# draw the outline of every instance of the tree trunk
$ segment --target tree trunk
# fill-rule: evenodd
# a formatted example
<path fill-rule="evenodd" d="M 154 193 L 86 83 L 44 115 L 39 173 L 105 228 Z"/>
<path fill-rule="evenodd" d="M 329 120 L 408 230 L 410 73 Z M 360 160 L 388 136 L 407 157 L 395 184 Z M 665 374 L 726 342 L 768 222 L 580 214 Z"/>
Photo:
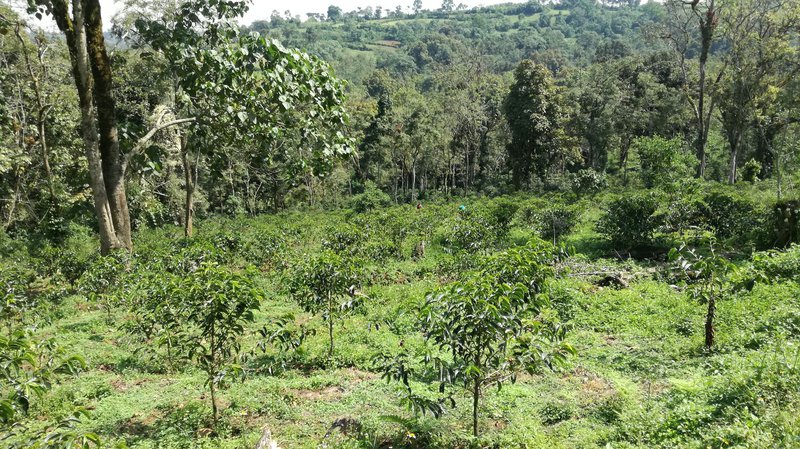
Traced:
<path fill-rule="evenodd" d="M 416 158 L 412 163 L 412 202 L 416 201 L 417 199 L 416 178 Z"/>
<path fill-rule="evenodd" d="M 97 135 L 93 93 L 94 83 L 90 74 L 86 32 L 84 22 L 83 2 L 79 0 L 73 0 L 72 19 L 70 16 L 66 2 L 53 2 L 53 16 L 60 30 L 64 33 L 70 54 L 73 76 L 76 85 L 81 113 L 81 128 L 89 172 L 90 183 L 93 195 L 95 213 L 97 217 L 102 254 L 106 254 L 115 248 L 119 248 L 123 246 L 119 240 L 112 219 L 100 157 Z"/>
<path fill-rule="evenodd" d="M 49 161 L 49 154 L 46 136 L 46 121 L 48 112 L 50 108 L 46 105 L 39 78 L 36 74 L 23 37 L 20 22 L 15 25 L 15 34 L 19 43 L 20 43 L 36 101 L 38 112 L 37 118 L 38 124 L 37 128 L 42 157 L 43 167 L 48 184 L 48 188 L 51 199 L 51 204 L 58 209 L 58 203 L 56 197 L 52 172 Z M 46 66 L 42 56 L 41 46 L 39 44 L 39 64 L 42 70 L 42 77 L 44 77 Z"/>
<path fill-rule="evenodd" d="M 710 296 L 708 303 L 708 307 L 705 325 L 705 346 L 708 350 L 714 345 L 715 339 L 715 330 L 713 322 L 714 321 L 716 309 L 715 300 L 713 296 Z"/>
<path fill-rule="evenodd" d="M 731 185 L 735 184 L 737 176 L 737 166 L 738 148 L 738 144 L 731 144 L 735 145 L 731 153 L 731 159 L 729 169 L 728 181 Z"/>
<path fill-rule="evenodd" d="M 181 155 L 185 181 L 185 200 L 184 223 L 184 233 L 185 237 L 192 237 L 193 233 L 193 218 L 194 214 L 193 201 L 193 196 L 195 188 L 195 183 L 193 177 L 193 170 L 189 158 L 188 139 L 186 135 L 182 135 L 181 138 Z"/>
<path fill-rule="evenodd" d="M 69 52 L 81 113 L 81 127 L 98 225 L 102 254 L 106 254 L 117 247 L 131 249 L 130 222 L 124 188 L 124 169 L 119 152 L 115 114 L 111 86 L 111 74 L 103 38 L 99 4 L 97 0 L 72 0 L 72 15 L 70 16 L 67 0 L 52 2 L 52 13 L 58 27 L 64 34 Z M 98 142 L 98 124 L 101 136 Z M 99 112 L 95 115 L 95 104 Z"/>
<path fill-rule="evenodd" d="M 329 350 L 328 357 L 329 361 L 333 356 L 334 350 L 334 341 L 333 330 L 334 324 L 333 317 L 332 294 L 328 293 L 328 320 L 329 342 Z"/>
<path fill-rule="evenodd" d="M 131 224 L 125 188 L 125 169 L 120 151 L 111 68 L 105 44 L 99 0 L 85 0 L 86 8 L 86 30 L 88 54 L 95 84 L 94 89 L 97 112 L 97 120 L 100 136 L 99 148 L 111 217 L 117 238 L 124 248 L 132 250 Z"/>
<path fill-rule="evenodd" d="M 480 381 L 477 377 L 474 381 L 473 392 L 472 416 L 473 420 L 473 436 L 478 437 L 478 410 L 479 406 L 480 386 Z"/>

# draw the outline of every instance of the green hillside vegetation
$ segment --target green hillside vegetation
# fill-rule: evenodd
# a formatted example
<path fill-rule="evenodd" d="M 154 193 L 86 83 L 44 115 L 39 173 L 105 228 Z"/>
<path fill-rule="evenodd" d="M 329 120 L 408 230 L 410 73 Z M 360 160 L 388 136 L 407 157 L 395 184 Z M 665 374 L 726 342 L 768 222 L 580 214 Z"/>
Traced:
<path fill-rule="evenodd" d="M 786 0 L 611 2 L 571 0 L 465 9 L 447 0 L 435 11 L 368 8 L 295 17 L 277 12 L 244 28 L 237 23 L 250 2 L 211 0 L 124 0 L 112 25 L 104 24 L 98 0 L 34 0 L 24 12 L 0 0 L 0 394 L 0 446 L 12 448 L 604 448 L 800 448 L 800 205 L 798 163 L 800 2 Z M 53 19 L 57 30 L 41 30 L 43 16 Z"/>

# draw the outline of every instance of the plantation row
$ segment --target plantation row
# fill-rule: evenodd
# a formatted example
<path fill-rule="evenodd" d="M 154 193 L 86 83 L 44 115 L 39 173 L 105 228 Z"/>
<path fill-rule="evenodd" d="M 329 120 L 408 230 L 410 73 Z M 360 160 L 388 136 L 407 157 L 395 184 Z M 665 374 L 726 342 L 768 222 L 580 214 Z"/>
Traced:
<path fill-rule="evenodd" d="M 179 238 L 178 228 L 143 229 L 137 234 L 134 253 L 120 252 L 98 257 L 89 231 L 76 227 L 60 246 L 3 242 L 2 283 L 2 394 L 0 408 L 4 437 L 14 447 L 62 447 L 71 443 L 91 447 L 123 443 L 126 431 L 97 429 L 81 402 L 73 399 L 74 411 L 47 412 L 49 391 L 60 382 L 81 382 L 81 371 L 135 372 L 170 377 L 202 372 L 203 402 L 210 412 L 177 447 L 195 439 L 231 437 L 231 403 L 225 399 L 227 390 L 244 379 L 353 368 L 388 381 L 397 406 L 408 407 L 417 416 L 443 416 L 454 407 L 470 406 L 470 433 L 477 436 L 487 430 L 485 402 L 494 389 L 571 367 L 582 351 L 571 340 L 579 309 L 574 278 L 586 278 L 587 284 L 628 286 L 624 273 L 674 285 L 697 307 L 694 320 L 670 324 L 688 336 L 701 333 L 709 351 L 718 339 L 717 303 L 761 286 L 794 280 L 800 268 L 799 250 L 747 252 L 797 240 L 797 207 L 795 202 L 764 203 L 755 191 L 709 190 L 699 185 L 695 191 L 639 193 L 624 196 L 583 194 L 538 198 L 514 197 L 384 208 L 381 194 L 369 191 L 353 199 L 353 211 L 293 213 L 270 218 L 211 219 L 201 223 L 197 238 Z M 61 321 L 80 318 L 65 312 L 75 307 L 94 315 L 94 325 L 115 333 L 114 342 L 130 352 L 111 367 L 81 355 L 84 343 L 61 338 Z M 351 437 L 342 444 L 364 444 L 365 430 L 346 420 L 335 426 Z M 595 259 L 626 254 L 668 262 L 625 265 Z M 377 439 L 416 448 L 427 446 L 406 436 Z M 387 299 L 387 292 L 408 285 L 413 290 L 400 301 Z M 415 426 L 402 411 L 391 419 L 409 429 Z M 800 321 L 787 328 L 789 340 L 800 335 Z M 798 380 L 796 360 L 787 382 Z"/>

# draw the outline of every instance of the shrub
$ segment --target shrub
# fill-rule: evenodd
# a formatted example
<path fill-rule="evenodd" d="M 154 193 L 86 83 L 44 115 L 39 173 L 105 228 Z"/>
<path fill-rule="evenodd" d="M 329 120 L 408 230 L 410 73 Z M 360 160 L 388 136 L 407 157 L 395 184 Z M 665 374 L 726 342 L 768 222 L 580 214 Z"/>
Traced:
<path fill-rule="evenodd" d="M 502 237 L 508 233 L 510 225 L 519 207 L 517 203 L 509 199 L 503 198 L 499 198 L 490 203 L 488 207 L 488 213 L 493 219 L 497 231 Z"/>
<path fill-rule="evenodd" d="M 543 239 L 552 241 L 554 244 L 563 236 L 571 232 L 578 223 L 580 213 L 576 208 L 568 206 L 557 205 L 552 207 L 541 210 L 535 213 L 534 225 L 534 229 L 539 236 Z"/>
<path fill-rule="evenodd" d="M 604 214 L 597 223 L 597 231 L 607 237 L 613 245 L 625 249 L 630 249 L 650 244 L 654 233 L 659 224 L 659 219 L 654 215 L 658 205 L 657 201 L 653 196 L 637 195 L 619 197 L 607 205 Z"/>
<path fill-rule="evenodd" d="M 759 278 L 763 278 L 771 282 L 781 279 L 786 280 L 796 279 L 800 274 L 800 245 L 793 245 L 787 249 L 782 251 L 775 250 L 753 254 L 753 269 Z"/>
<path fill-rule="evenodd" d="M 574 193 L 579 196 L 596 193 L 603 189 L 607 184 L 605 175 L 590 168 L 582 169 L 575 173 L 571 177 L 571 186 Z"/>
<path fill-rule="evenodd" d="M 240 340 L 245 331 L 245 325 L 251 322 L 262 298 L 249 273 L 242 274 L 234 273 L 214 263 L 203 262 L 198 267 L 182 275 L 173 275 L 157 273 L 151 278 L 142 298 L 135 300 L 132 307 L 136 323 L 128 328 L 144 337 L 154 337 L 158 339 L 157 343 L 166 347 L 171 359 L 194 362 L 206 375 L 206 384 L 209 388 L 215 425 L 218 418 L 217 390 L 243 371 L 237 361 L 241 348 Z"/>
<path fill-rule="evenodd" d="M 697 198 L 692 195 L 679 194 L 671 199 L 668 204 L 663 219 L 663 232 L 684 232 L 693 228 L 699 228 L 703 226 L 704 219 L 701 210 L 701 203 Z"/>
<path fill-rule="evenodd" d="M 741 176 L 742 180 L 750 183 L 754 183 L 759 181 L 759 174 L 761 173 L 762 167 L 760 163 L 754 159 L 750 159 L 741 169 Z"/>
<path fill-rule="evenodd" d="M 97 257 L 83 273 L 77 282 L 78 291 L 84 294 L 89 301 L 99 304 L 105 310 L 107 321 L 112 323 L 112 313 L 114 308 L 121 300 L 125 292 L 126 283 L 124 279 L 131 263 L 129 252 L 120 250 L 105 256 Z"/>
<path fill-rule="evenodd" d="M 4 323 L 10 334 L 15 324 L 24 320 L 25 315 L 36 307 L 36 302 L 30 292 L 30 286 L 34 278 L 33 273 L 16 265 L 4 265 L 0 264 L 0 318 Z"/>
<path fill-rule="evenodd" d="M 380 189 L 378 187 L 373 181 L 365 181 L 364 192 L 354 196 L 351 200 L 351 206 L 355 212 L 361 213 L 381 207 L 385 207 L 391 204 L 391 197 Z"/>
<path fill-rule="evenodd" d="M 635 139 L 632 144 L 632 151 L 639 155 L 640 165 L 640 171 L 639 175 L 645 187 L 652 187 L 667 184 L 690 175 L 690 163 L 687 163 L 687 158 L 683 151 L 683 143 L 680 138 L 668 139 L 658 136 L 652 137 L 643 137 Z"/>
<path fill-rule="evenodd" d="M 757 228 L 758 222 L 757 211 L 753 203 L 726 193 L 712 192 L 704 196 L 702 201 L 699 205 L 699 211 L 706 226 L 720 239 L 736 238 L 740 240 Z"/>
<path fill-rule="evenodd" d="M 366 242 L 368 236 L 364 228 L 348 224 L 344 224 L 334 227 L 328 228 L 322 241 L 322 247 L 327 250 L 340 254 L 354 255 L 359 252 Z"/>
<path fill-rule="evenodd" d="M 241 251 L 245 260 L 250 263 L 262 268 L 269 265 L 274 265 L 277 260 L 286 250 L 286 245 L 284 237 L 276 231 L 270 230 L 259 230 L 254 233 L 246 237 Z"/>
<path fill-rule="evenodd" d="M 431 365 L 440 375 L 440 393 L 449 385 L 464 388 L 472 397 L 472 434 L 478 436 L 479 399 L 491 386 L 500 386 L 507 380 L 515 381 L 517 372 L 533 373 L 563 362 L 575 350 L 564 341 L 566 328 L 557 323 L 543 322 L 541 313 L 548 303 L 548 297 L 542 293 L 551 275 L 552 247 L 542 242 L 534 241 L 524 248 L 510 250 L 487 260 L 479 271 L 470 274 L 460 281 L 444 286 L 429 294 L 419 311 L 419 320 L 427 341 L 444 353 L 452 355 L 446 359 L 425 355 L 423 363 Z M 413 394 L 409 385 L 406 358 L 400 356 L 384 366 L 384 377 L 404 382 L 411 402 Z"/>
<path fill-rule="evenodd" d="M 472 253 L 476 252 L 485 253 L 497 245 L 507 236 L 510 220 L 513 215 L 504 215 L 509 221 L 498 222 L 498 216 L 493 211 L 478 207 L 461 210 L 456 219 L 442 243 L 452 253 Z"/>
<path fill-rule="evenodd" d="M 359 281 L 360 267 L 354 260 L 346 259 L 333 251 L 324 251 L 320 254 L 308 260 L 299 267 L 290 282 L 289 289 L 292 296 L 308 313 L 321 314 L 324 320 L 328 322 L 329 340 L 329 347 L 328 358 L 332 357 L 334 350 L 334 322 L 336 317 L 354 308 L 359 298 L 356 292 Z"/>
<path fill-rule="evenodd" d="M 800 243 L 800 226 L 798 226 L 798 219 L 800 215 L 800 200 L 790 200 L 788 201 L 780 201 L 775 204 L 772 209 L 772 222 L 775 233 L 775 237 L 774 244 L 779 247 L 785 247 L 793 243 Z"/>

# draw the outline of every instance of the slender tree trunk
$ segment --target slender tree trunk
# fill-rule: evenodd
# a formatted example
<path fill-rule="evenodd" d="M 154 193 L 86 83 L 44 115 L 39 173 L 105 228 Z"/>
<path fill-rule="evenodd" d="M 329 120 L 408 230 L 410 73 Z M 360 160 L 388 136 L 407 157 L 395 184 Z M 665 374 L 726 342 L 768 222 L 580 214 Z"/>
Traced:
<path fill-rule="evenodd" d="M 334 352 L 334 339 L 333 332 L 334 328 L 332 299 L 332 295 L 328 292 L 328 321 L 329 343 L 329 347 L 328 360 L 332 359 Z"/>
<path fill-rule="evenodd" d="M 46 118 L 46 113 L 40 111 L 39 120 L 40 148 L 41 147 L 43 164 L 46 178 L 48 182 L 48 188 L 53 206 L 57 208 L 59 207 L 55 191 L 54 180 L 49 160 L 49 152 L 46 140 L 46 126 L 45 122 Z"/>
<path fill-rule="evenodd" d="M 715 339 L 715 329 L 713 324 L 715 316 L 716 311 L 715 298 L 711 295 L 708 302 L 708 307 L 705 324 L 705 347 L 709 349 L 714 345 Z"/>
<path fill-rule="evenodd" d="M 21 46 L 27 69 L 36 100 L 38 110 L 37 121 L 37 128 L 39 136 L 39 142 L 42 154 L 43 167 L 48 184 L 48 188 L 53 207 L 58 207 L 58 203 L 56 199 L 53 176 L 49 161 L 49 154 L 46 136 L 46 124 L 47 114 L 50 108 L 45 103 L 44 95 L 41 89 L 40 79 L 36 74 L 22 35 L 21 24 L 17 23 L 15 27 L 15 34 Z M 39 64 L 42 69 L 42 76 L 44 76 L 46 66 L 41 55 L 42 51 L 39 48 Z"/>
<path fill-rule="evenodd" d="M 707 63 L 718 19 L 717 15 L 717 11 L 714 0 L 710 0 L 708 4 L 707 11 L 704 13 L 697 11 L 701 35 L 701 44 L 699 60 L 699 77 L 697 115 L 698 124 L 696 145 L 696 149 L 698 160 L 697 177 L 702 179 L 705 175 L 705 171 L 707 162 L 706 151 L 706 146 L 710 124 L 706 114 L 707 67 Z M 713 108 L 713 105 L 708 108 Z"/>
<path fill-rule="evenodd" d="M 480 389 L 481 384 L 480 379 L 476 378 L 474 381 L 473 392 L 472 390 L 473 396 L 472 412 L 473 424 L 473 436 L 478 437 L 478 417 Z"/>
<path fill-rule="evenodd" d="M 416 201 L 417 199 L 416 178 L 416 158 L 412 163 L 412 202 Z"/>
<path fill-rule="evenodd" d="M 185 181 L 185 199 L 184 222 L 184 233 L 185 237 L 192 237 L 193 233 L 193 218 L 194 214 L 193 199 L 195 188 L 195 183 L 193 177 L 193 170 L 189 159 L 188 138 L 186 135 L 182 135 L 180 140 L 181 150 L 180 148 Z"/>
<path fill-rule="evenodd" d="M 214 379 L 217 371 L 215 341 L 215 325 L 212 320 L 211 326 L 209 350 L 210 350 L 211 361 L 210 362 L 209 383 L 212 406 L 213 424 L 214 428 L 216 429 L 218 422 L 218 410 L 216 398 L 216 391 Z"/>
<path fill-rule="evenodd" d="M 731 159 L 729 169 L 728 181 L 731 185 L 735 184 L 737 177 L 737 167 L 738 149 L 738 145 L 732 150 Z"/>

